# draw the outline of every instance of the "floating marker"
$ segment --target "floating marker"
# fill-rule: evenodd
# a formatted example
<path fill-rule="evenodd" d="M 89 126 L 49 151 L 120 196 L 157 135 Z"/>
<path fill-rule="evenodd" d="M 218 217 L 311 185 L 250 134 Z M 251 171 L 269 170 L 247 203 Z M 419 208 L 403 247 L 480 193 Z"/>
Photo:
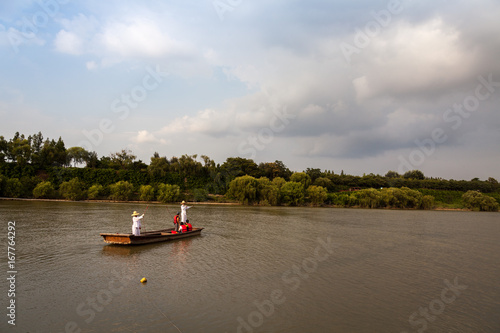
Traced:
<path fill-rule="evenodd" d="M 147 281 L 147 280 L 145 277 L 141 279 L 140 282 L 142 283 L 146 283 Z"/>

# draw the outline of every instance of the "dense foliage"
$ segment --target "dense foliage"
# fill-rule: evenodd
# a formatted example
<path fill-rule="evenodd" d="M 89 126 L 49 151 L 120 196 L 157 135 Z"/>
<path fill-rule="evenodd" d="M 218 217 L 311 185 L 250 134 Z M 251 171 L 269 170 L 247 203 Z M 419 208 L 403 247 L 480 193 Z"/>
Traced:
<path fill-rule="evenodd" d="M 462 197 L 465 207 L 472 210 L 485 211 L 498 211 L 499 207 L 499 203 L 493 198 L 489 196 L 483 194 L 478 191 L 467 191 Z"/>
<path fill-rule="evenodd" d="M 411 170 L 402 175 L 394 171 L 388 171 L 385 176 L 370 174 L 359 176 L 347 175 L 342 171 L 338 172 L 309 168 L 301 172 L 292 172 L 280 161 L 256 164 L 253 160 L 239 157 L 230 157 L 222 164 L 217 164 L 206 155 L 186 155 L 168 158 L 157 153 L 151 157 L 149 165 L 137 159 L 130 150 L 124 150 L 99 158 L 96 152 L 89 152 L 81 147 L 66 148 L 63 139 L 44 139 L 41 133 L 27 136 L 17 133 L 9 141 L 0 135 L 0 196 L 18 198 L 47 198 L 77 200 L 88 199 L 92 200 L 107 199 L 122 201 L 132 200 L 174 202 L 181 200 L 205 201 L 210 200 L 234 200 L 243 204 L 276 205 L 322 205 L 327 204 L 346 207 L 382 208 L 386 207 L 428 209 L 434 206 L 483 210 L 497 210 L 500 202 L 500 185 L 496 179 L 480 180 L 476 178 L 469 181 L 428 178 L 419 170 Z"/>

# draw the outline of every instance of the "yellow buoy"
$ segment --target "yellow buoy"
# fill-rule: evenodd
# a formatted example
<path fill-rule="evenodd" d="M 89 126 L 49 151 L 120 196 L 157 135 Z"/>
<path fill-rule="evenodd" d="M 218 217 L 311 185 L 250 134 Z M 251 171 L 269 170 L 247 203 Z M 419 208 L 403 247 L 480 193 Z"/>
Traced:
<path fill-rule="evenodd" d="M 140 282 L 143 283 L 147 282 L 147 280 L 145 277 L 141 279 Z"/>

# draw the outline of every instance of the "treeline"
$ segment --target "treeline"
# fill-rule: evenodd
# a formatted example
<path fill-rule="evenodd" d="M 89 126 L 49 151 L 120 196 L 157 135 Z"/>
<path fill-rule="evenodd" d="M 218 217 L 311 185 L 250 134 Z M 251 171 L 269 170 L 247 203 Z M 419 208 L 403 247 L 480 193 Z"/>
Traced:
<path fill-rule="evenodd" d="M 135 200 L 171 202 L 181 200 L 205 201 L 210 200 L 236 200 L 245 204 L 294 205 L 310 204 L 315 205 L 329 204 L 342 206 L 414 208 L 427 208 L 430 204 L 429 194 L 423 194 L 419 200 L 388 200 L 387 195 L 419 196 L 408 190 L 429 191 L 454 191 L 458 192 L 477 191 L 495 197 L 500 191 L 499 182 L 493 178 L 486 180 L 449 180 L 425 177 L 421 171 L 413 170 L 401 175 L 394 171 L 388 171 L 384 176 L 372 174 L 355 176 L 333 171 L 308 168 L 302 172 L 292 172 L 281 161 L 257 163 L 250 159 L 231 157 L 221 164 L 216 163 L 206 155 L 185 155 L 167 158 L 156 152 L 147 164 L 140 160 L 128 149 L 100 157 L 94 152 L 90 152 L 81 147 L 66 148 L 63 140 L 45 139 L 41 133 L 28 136 L 17 133 L 9 141 L 0 135 L 0 196 L 26 198 L 61 198 L 75 200 L 92 199 Z"/>

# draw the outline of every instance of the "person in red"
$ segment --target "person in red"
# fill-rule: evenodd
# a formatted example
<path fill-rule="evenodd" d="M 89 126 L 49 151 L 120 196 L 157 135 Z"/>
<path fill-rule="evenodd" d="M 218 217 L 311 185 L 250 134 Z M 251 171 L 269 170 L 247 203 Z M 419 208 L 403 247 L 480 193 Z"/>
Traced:
<path fill-rule="evenodd" d="M 180 229 L 179 231 L 183 233 L 187 232 L 187 228 L 186 224 L 181 224 Z"/>
<path fill-rule="evenodd" d="M 189 221 L 188 219 L 186 222 L 186 225 L 187 231 L 192 231 L 192 226 L 190 222 Z"/>
<path fill-rule="evenodd" d="M 180 216 L 179 218 L 180 212 L 176 212 L 178 213 L 174 216 L 174 223 L 173 221 L 176 233 L 178 230 L 179 232 L 179 222 Z"/>

